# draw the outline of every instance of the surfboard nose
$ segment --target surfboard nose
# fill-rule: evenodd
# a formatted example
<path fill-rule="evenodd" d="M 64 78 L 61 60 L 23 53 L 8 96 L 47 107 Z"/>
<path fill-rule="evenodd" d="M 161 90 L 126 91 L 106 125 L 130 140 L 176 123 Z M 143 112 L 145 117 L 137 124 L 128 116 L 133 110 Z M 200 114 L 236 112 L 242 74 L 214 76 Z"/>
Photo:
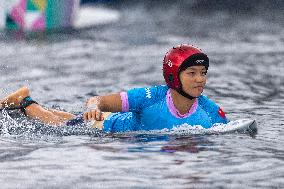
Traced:
<path fill-rule="evenodd" d="M 247 131 L 248 129 L 249 134 L 253 135 L 257 134 L 258 129 L 257 128 L 257 124 L 255 120 L 248 120 L 249 123 L 248 124 Z"/>

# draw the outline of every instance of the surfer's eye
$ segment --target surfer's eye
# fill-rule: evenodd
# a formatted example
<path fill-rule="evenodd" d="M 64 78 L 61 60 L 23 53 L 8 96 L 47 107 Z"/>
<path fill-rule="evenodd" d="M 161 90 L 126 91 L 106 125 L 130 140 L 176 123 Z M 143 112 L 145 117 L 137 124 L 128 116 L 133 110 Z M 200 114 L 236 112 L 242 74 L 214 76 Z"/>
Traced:
<path fill-rule="evenodd" d="M 193 76 L 195 75 L 195 72 L 191 71 L 186 73 L 188 74 L 186 75 Z"/>
<path fill-rule="evenodd" d="M 203 71 L 202 74 L 203 76 L 207 75 L 207 71 Z"/>

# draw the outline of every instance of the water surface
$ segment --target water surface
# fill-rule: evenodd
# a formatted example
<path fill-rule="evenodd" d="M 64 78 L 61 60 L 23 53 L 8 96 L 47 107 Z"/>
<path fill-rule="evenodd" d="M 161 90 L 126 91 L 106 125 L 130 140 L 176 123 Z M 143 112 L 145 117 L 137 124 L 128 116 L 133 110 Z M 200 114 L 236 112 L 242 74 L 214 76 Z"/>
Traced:
<path fill-rule="evenodd" d="M 247 118 L 256 119 L 258 126 L 258 134 L 253 137 L 246 134 L 202 135 L 193 135 L 180 136 L 176 135 L 134 134 L 110 136 L 85 127 L 69 129 L 61 129 L 51 128 L 27 119 L 15 112 L 10 115 L 15 119 L 9 119 L 0 114 L 0 122 L 2 130 L 0 138 L 0 183 L 3 188 L 242 188 L 281 188 L 284 183 L 284 129 L 284 74 L 284 43 L 283 14 L 276 8 L 265 14 L 261 14 L 261 9 L 239 12 L 231 9 L 208 11 L 206 7 L 198 6 L 194 10 L 190 4 L 166 3 L 161 6 L 156 3 L 137 4 L 124 2 L 110 7 L 119 11 L 121 15 L 120 21 L 111 24 L 98 26 L 86 29 L 23 37 L 19 35 L 12 37 L 1 33 L 0 50 L 0 98 L 26 84 L 30 88 L 32 97 L 40 103 L 48 107 L 53 107 L 76 113 L 84 110 L 84 102 L 93 95 L 117 92 L 131 88 L 162 84 L 161 63 L 165 52 L 172 46 L 183 43 L 189 43 L 200 47 L 207 53 L 211 60 L 207 86 L 204 93 L 215 101 L 224 109 L 231 120 Z"/>

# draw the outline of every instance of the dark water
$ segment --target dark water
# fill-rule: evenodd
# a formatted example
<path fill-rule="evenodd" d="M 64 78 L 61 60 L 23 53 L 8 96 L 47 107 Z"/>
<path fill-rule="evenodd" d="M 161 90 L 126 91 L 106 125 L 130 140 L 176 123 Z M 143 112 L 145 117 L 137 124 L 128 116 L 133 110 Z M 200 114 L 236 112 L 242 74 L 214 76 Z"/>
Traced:
<path fill-rule="evenodd" d="M 82 128 L 72 130 L 51 128 L 21 117 L 16 113 L 12 113 L 13 120 L 0 115 L 2 133 L 0 137 L 0 178 L 1 188 L 242 188 L 282 188 L 284 183 L 284 99 L 284 49 L 283 4 L 276 0 L 271 4 L 251 6 L 250 4 L 229 6 L 223 5 L 215 5 L 213 10 L 202 4 L 185 1 L 174 3 L 148 2 L 144 4 L 124 1 L 108 6 L 119 11 L 121 15 L 120 20 L 114 23 L 85 29 L 62 32 L 52 34 L 22 37 L 18 35 L 12 39 L 2 32 L 0 44 L 0 76 L 1 98 L 25 84 L 31 89 L 32 97 L 45 106 L 60 108 L 72 112 L 82 112 L 84 103 L 90 96 L 163 83 L 161 71 L 161 63 L 164 53 L 172 46 L 182 43 L 191 43 L 201 48 L 210 56 L 211 64 L 209 72 L 207 87 L 204 93 L 221 105 L 231 120 L 247 118 L 256 119 L 258 126 L 258 134 L 254 137 L 244 134 L 206 135 L 189 135 L 185 136 L 167 135 L 123 135 L 115 137 L 107 136 L 92 129 Z"/>

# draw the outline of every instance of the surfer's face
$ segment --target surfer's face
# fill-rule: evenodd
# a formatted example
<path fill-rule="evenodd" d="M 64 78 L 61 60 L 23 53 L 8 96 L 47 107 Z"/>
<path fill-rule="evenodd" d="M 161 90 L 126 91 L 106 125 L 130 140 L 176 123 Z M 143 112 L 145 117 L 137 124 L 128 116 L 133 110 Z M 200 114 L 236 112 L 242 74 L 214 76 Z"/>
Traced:
<path fill-rule="evenodd" d="M 195 97 L 199 97 L 203 91 L 204 88 L 206 83 L 206 77 L 207 71 L 205 67 L 206 66 L 190 66 L 185 70 L 180 73 L 180 81 L 181 81 L 184 92 L 185 92 L 191 96 Z"/>

